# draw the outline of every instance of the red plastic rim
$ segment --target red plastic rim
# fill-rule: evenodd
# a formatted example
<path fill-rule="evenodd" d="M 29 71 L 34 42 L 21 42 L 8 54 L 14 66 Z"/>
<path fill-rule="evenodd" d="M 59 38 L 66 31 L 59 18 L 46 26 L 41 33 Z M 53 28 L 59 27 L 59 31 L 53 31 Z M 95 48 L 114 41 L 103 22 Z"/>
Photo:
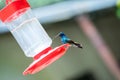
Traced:
<path fill-rule="evenodd" d="M 35 55 L 33 59 L 35 60 L 39 59 L 42 55 L 44 55 L 50 51 L 51 49 L 52 51 L 52 47 L 49 47 L 47 48 L 41 52 L 36 55 Z"/>
<path fill-rule="evenodd" d="M 38 57 L 40 58 L 34 61 L 34 62 L 30 64 L 28 68 L 23 72 L 23 75 L 32 74 L 34 74 L 38 72 L 46 67 L 58 59 L 63 56 L 69 47 L 71 45 L 67 44 L 64 44 L 51 50 L 45 55 L 41 56 L 42 57 Z"/>
<path fill-rule="evenodd" d="M 10 22 L 10 21 L 15 19 L 23 13 L 30 8 L 30 6 L 26 0 L 16 0 L 12 2 L 5 7 L 1 10 L 0 11 L 0 19 L 4 22 Z M 7 3 L 8 3 L 8 2 L 7 1 Z"/>

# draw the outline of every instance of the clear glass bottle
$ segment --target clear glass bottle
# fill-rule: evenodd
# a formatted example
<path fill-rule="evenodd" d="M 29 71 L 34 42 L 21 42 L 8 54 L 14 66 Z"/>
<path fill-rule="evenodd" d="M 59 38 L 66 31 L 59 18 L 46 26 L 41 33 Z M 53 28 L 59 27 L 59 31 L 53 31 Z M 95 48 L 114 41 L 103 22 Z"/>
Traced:
<path fill-rule="evenodd" d="M 33 57 L 37 54 L 41 52 L 43 50 L 49 47 L 50 47 L 50 46 L 52 42 L 52 40 L 51 39 L 43 28 L 41 24 L 39 22 L 33 15 L 31 12 L 31 9 L 28 10 L 15 19 L 10 22 L 5 23 L 8 25 L 8 28 L 14 37 L 15 38 L 22 49 L 27 57 Z"/>

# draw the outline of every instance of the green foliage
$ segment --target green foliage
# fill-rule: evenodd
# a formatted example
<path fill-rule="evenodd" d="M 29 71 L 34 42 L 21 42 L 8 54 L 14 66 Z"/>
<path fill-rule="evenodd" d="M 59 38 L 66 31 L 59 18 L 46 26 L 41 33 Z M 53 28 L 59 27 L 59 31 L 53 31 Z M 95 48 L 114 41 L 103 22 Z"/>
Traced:
<path fill-rule="evenodd" d="M 34 8 L 35 8 L 47 5 L 55 3 L 62 1 L 65 1 L 63 0 L 28 0 L 28 1 L 33 9 Z M 4 7 L 5 5 L 5 0 L 0 0 L 0 9 Z"/>
<path fill-rule="evenodd" d="M 32 8 L 40 7 L 43 6 L 55 3 L 62 1 L 64 0 L 28 0 L 28 1 L 30 4 Z"/>
<path fill-rule="evenodd" d="M 117 9 L 116 14 L 119 19 L 120 19 L 120 9 Z"/>
<path fill-rule="evenodd" d="M 116 12 L 116 16 L 120 19 L 120 0 L 117 0 L 117 8 L 118 8 Z"/>
<path fill-rule="evenodd" d="M 120 0 L 117 0 L 117 7 L 120 8 Z"/>

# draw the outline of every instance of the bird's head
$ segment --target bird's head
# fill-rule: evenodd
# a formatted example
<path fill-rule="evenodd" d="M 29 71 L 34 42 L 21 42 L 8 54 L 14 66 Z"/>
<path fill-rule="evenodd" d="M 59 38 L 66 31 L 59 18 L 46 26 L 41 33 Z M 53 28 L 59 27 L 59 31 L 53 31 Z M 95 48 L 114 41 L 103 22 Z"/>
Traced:
<path fill-rule="evenodd" d="M 62 37 L 66 35 L 62 32 L 58 33 L 54 38 L 55 38 L 59 37 L 57 36 Z"/>
<path fill-rule="evenodd" d="M 61 36 L 65 36 L 66 35 L 62 32 L 61 32 L 58 34 L 61 38 Z"/>

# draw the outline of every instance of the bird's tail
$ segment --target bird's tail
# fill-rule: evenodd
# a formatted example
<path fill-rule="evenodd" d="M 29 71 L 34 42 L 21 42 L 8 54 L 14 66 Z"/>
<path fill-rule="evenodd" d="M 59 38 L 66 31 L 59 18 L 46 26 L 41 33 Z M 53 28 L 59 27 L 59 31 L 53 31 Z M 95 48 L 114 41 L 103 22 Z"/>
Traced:
<path fill-rule="evenodd" d="M 75 42 L 74 41 L 74 45 L 79 48 L 83 48 L 82 45 Z"/>
<path fill-rule="evenodd" d="M 78 43 L 71 40 L 69 41 L 68 42 L 68 43 L 73 45 L 74 46 L 79 48 L 83 48 L 81 44 Z"/>

